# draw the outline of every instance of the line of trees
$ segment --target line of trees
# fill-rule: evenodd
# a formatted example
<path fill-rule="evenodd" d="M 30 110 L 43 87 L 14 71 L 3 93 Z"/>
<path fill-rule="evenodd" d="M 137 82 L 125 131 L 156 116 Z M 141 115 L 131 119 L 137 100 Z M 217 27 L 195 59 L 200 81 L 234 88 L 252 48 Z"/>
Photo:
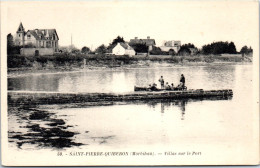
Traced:
<path fill-rule="evenodd" d="M 190 43 L 181 45 L 177 53 L 175 50 L 171 49 L 168 51 L 162 51 L 159 47 L 153 46 L 152 50 L 150 51 L 149 52 L 151 55 L 178 55 L 182 56 L 189 55 L 194 55 L 201 54 L 208 55 L 213 54 L 211 55 L 228 54 L 235 54 L 239 53 L 243 54 L 247 55 L 253 53 L 253 49 L 251 47 L 243 46 L 240 52 L 237 52 L 235 44 L 232 42 L 225 42 L 219 41 L 221 42 L 214 42 L 210 44 L 205 45 L 200 49 L 197 48 L 194 44 Z M 114 41 L 107 46 L 103 44 L 99 46 L 93 51 L 91 51 L 89 47 L 84 46 L 80 51 L 76 49 L 73 49 L 84 54 L 92 53 L 92 54 L 96 53 L 101 54 L 107 53 L 111 53 L 113 48 L 115 47 L 118 42 L 125 42 L 123 38 L 119 36 L 113 40 Z M 137 52 L 144 53 L 148 53 L 148 47 L 144 44 L 131 44 L 131 47 Z M 71 52 L 74 53 L 76 52 Z"/>
<path fill-rule="evenodd" d="M 247 47 L 246 45 L 241 48 L 240 52 L 237 52 L 234 42 L 224 42 L 220 41 L 218 42 L 214 42 L 210 44 L 203 45 L 201 49 L 199 50 L 194 44 L 190 43 L 181 45 L 179 50 L 177 53 L 175 50 L 171 49 L 168 51 L 162 51 L 159 47 L 153 46 L 152 51 L 151 49 L 150 54 L 155 55 L 191 55 L 202 54 L 207 55 L 214 54 L 212 55 L 227 54 L 235 54 L 240 53 L 244 55 L 248 55 L 253 53 L 253 49 L 251 47 Z M 111 53 L 113 48 L 118 44 L 116 43 L 122 42 L 124 43 L 125 41 L 123 37 L 117 36 L 107 47 L 103 44 L 99 46 L 93 51 L 91 51 L 89 47 L 85 46 L 80 50 L 81 49 L 78 49 L 74 46 L 64 47 L 60 47 L 60 50 L 65 53 L 72 53 L 76 54 L 80 53 L 87 54 L 92 53 L 92 54 L 96 53 L 101 54 L 107 53 Z M 18 46 L 14 45 L 14 39 L 10 32 L 7 36 L 7 54 L 19 54 L 20 52 L 21 46 Z M 148 53 L 148 47 L 144 44 L 130 44 L 133 49 L 137 52 L 146 53 Z M 26 45 L 25 48 L 30 48 L 34 46 Z"/>
<path fill-rule="evenodd" d="M 227 43 L 229 42 L 225 42 L 219 41 L 221 42 L 213 42 L 213 43 L 202 46 L 201 53 L 206 55 L 210 54 L 214 54 L 214 55 L 227 53 L 228 54 L 235 54 L 237 53 L 235 44 L 233 42 Z"/>

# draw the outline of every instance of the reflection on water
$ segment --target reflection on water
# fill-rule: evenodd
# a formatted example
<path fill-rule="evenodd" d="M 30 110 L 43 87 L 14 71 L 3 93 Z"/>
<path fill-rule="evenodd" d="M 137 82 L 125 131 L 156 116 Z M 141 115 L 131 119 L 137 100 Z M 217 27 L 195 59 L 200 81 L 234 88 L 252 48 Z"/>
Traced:
<path fill-rule="evenodd" d="M 161 114 L 165 113 L 165 108 L 167 108 L 171 106 L 175 106 L 179 107 L 179 111 L 181 112 L 181 120 L 184 120 L 185 118 L 185 108 L 188 103 L 197 102 L 202 102 L 204 100 L 210 101 L 227 100 L 231 100 L 232 98 L 232 96 L 227 96 L 229 97 L 213 97 L 205 98 L 189 99 L 173 100 L 165 99 L 157 100 L 159 99 L 144 101 L 139 101 L 129 102 L 127 103 L 134 104 L 138 104 L 138 102 L 140 102 L 148 105 L 148 107 L 154 108 L 159 105 L 160 105 L 160 112 Z"/>
<path fill-rule="evenodd" d="M 90 132 L 86 126 L 84 130 L 79 129 L 77 124 L 68 125 L 68 115 L 60 114 L 54 111 L 62 109 L 65 107 L 69 108 L 67 105 L 57 106 L 48 105 L 40 108 L 38 107 L 9 107 L 9 120 L 12 124 L 8 132 L 9 138 L 9 142 L 16 143 L 18 148 L 22 148 L 26 146 L 25 148 L 31 145 L 35 146 L 37 148 L 52 148 L 56 149 L 65 148 L 69 148 L 74 146 L 91 145 L 92 143 L 101 145 L 106 144 L 116 139 L 116 135 L 93 136 L 89 135 L 88 138 L 93 141 L 85 141 L 87 136 Z M 188 103 L 199 102 L 203 101 L 203 99 L 198 100 L 188 99 L 184 99 L 182 100 L 158 100 L 142 101 L 122 102 L 114 104 L 109 105 L 105 103 L 104 106 L 124 106 L 128 105 L 132 106 L 137 105 L 146 106 L 147 109 L 156 109 L 157 106 L 160 106 L 160 110 L 156 112 L 163 114 L 166 113 L 170 113 L 169 108 L 174 107 L 179 107 L 180 117 L 181 121 L 185 119 L 185 108 Z M 208 101 L 225 100 L 230 99 L 226 97 L 219 97 L 217 98 L 205 99 Z M 76 107 L 80 108 L 82 105 L 69 105 L 74 108 Z M 81 118 L 80 114 L 76 114 L 77 116 L 70 115 L 70 117 L 74 117 Z M 83 139 L 79 138 L 83 135 L 86 136 Z M 92 108 L 86 106 L 83 108 L 87 109 Z M 19 123 L 19 125 L 13 125 L 13 123 Z M 77 139 L 77 142 L 74 141 Z M 19 127 L 17 130 L 17 126 Z"/>

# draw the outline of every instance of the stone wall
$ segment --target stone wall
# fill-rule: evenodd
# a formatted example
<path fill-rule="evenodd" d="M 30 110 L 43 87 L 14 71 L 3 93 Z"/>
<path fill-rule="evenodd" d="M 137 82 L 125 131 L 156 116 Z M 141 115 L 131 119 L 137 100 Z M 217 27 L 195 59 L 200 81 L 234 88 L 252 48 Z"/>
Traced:
<path fill-rule="evenodd" d="M 53 55 L 54 53 L 54 52 L 53 48 L 21 48 L 20 54 L 26 56 L 35 56 L 37 51 L 38 51 L 38 52 L 40 56 L 49 55 Z"/>

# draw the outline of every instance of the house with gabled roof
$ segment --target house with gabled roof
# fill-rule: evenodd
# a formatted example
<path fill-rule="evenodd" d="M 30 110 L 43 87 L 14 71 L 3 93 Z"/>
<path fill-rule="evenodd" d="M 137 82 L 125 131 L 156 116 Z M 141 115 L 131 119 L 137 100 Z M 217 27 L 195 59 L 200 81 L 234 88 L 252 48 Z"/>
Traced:
<path fill-rule="evenodd" d="M 59 39 L 56 29 L 41 29 L 27 30 L 26 32 L 21 22 L 16 33 L 15 41 L 15 45 L 22 46 L 29 46 L 33 48 L 46 48 L 53 49 L 54 52 L 58 52 L 59 49 L 58 44 Z"/>
<path fill-rule="evenodd" d="M 127 43 L 125 42 L 119 42 L 112 50 L 112 54 L 117 55 L 127 55 L 132 56 L 136 54 L 135 50 Z"/>
<path fill-rule="evenodd" d="M 155 46 L 156 45 L 155 40 L 156 39 L 151 39 L 150 36 L 146 36 L 148 37 L 145 39 L 138 39 L 138 37 L 135 37 L 135 39 L 130 39 L 129 45 L 141 44 L 145 44 L 148 48 L 149 51 L 151 51 L 153 46 Z"/>

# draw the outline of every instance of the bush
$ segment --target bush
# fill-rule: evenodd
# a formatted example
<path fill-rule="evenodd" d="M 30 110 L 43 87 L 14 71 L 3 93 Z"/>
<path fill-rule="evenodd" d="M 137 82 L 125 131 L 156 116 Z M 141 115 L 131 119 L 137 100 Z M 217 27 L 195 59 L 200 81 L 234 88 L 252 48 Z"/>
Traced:
<path fill-rule="evenodd" d="M 21 67 L 26 66 L 26 64 L 25 57 L 17 55 L 11 55 L 7 57 L 7 64 L 8 68 L 17 68 Z"/>
<path fill-rule="evenodd" d="M 11 46 L 7 47 L 7 55 L 11 55 L 20 54 L 20 49 L 23 47 L 19 46 Z"/>

